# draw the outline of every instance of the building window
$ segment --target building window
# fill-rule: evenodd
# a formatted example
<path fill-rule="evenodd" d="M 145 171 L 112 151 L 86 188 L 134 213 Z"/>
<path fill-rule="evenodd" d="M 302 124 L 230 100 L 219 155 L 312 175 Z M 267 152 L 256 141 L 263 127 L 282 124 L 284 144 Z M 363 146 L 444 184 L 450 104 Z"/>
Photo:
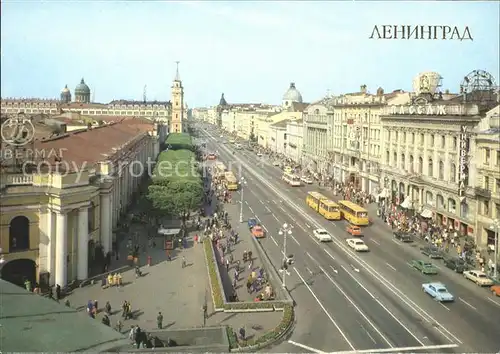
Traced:
<path fill-rule="evenodd" d="M 397 154 L 395 151 L 393 154 L 393 165 L 396 165 L 397 163 Z"/>
<path fill-rule="evenodd" d="M 414 173 L 414 159 L 413 155 L 410 155 L 409 162 L 409 171 L 410 173 Z"/>
<path fill-rule="evenodd" d="M 498 218 L 496 219 L 500 218 L 500 205 L 499 203 L 495 203 L 495 218 Z"/>
<path fill-rule="evenodd" d="M 411 143 L 414 144 L 415 144 L 415 133 L 412 133 L 411 138 Z"/>
<path fill-rule="evenodd" d="M 405 170 L 405 154 L 401 154 L 400 166 L 401 170 Z"/>
<path fill-rule="evenodd" d="M 426 194 L 426 204 L 428 204 L 432 206 L 434 205 L 433 194 L 429 191 L 427 191 Z"/>
<path fill-rule="evenodd" d="M 446 138 L 445 136 L 441 136 L 441 148 L 444 149 L 446 145 Z"/>
<path fill-rule="evenodd" d="M 444 198 L 443 196 L 438 194 L 436 200 L 437 208 L 442 209 L 444 209 Z"/>
<path fill-rule="evenodd" d="M 430 157 L 428 160 L 428 176 L 433 177 L 433 161 Z"/>
<path fill-rule="evenodd" d="M 489 190 L 490 181 L 488 176 L 484 176 L 483 179 L 483 188 Z"/>
<path fill-rule="evenodd" d="M 456 201 L 454 199 L 450 198 L 448 200 L 448 212 L 452 213 L 456 213 Z"/>
<path fill-rule="evenodd" d="M 490 163 L 490 149 L 486 148 L 484 150 L 484 159 L 483 161 L 485 165 L 489 165 Z"/>
<path fill-rule="evenodd" d="M 430 146 L 434 146 L 435 142 L 435 137 L 434 135 L 430 135 Z"/>
<path fill-rule="evenodd" d="M 500 150 L 497 150 L 496 153 L 496 166 L 500 166 Z"/>
<path fill-rule="evenodd" d="M 457 149 L 458 141 L 457 137 L 453 137 L 453 150 L 456 150 Z"/>
<path fill-rule="evenodd" d="M 9 252 L 25 251 L 30 249 L 30 226 L 29 219 L 24 216 L 17 216 L 11 220 L 9 227 Z"/>
<path fill-rule="evenodd" d="M 424 137 L 424 134 L 420 134 L 420 143 L 423 147 L 425 143 Z"/>
<path fill-rule="evenodd" d="M 403 143 L 406 143 L 407 141 L 407 134 L 405 131 L 403 134 Z"/>
<path fill-rule="evenodd" d="M 457 175 L 456 167 L 455 163 L 451 163 L 450 168 L 450 182 L 456 182 L 456 173 Z"/>
<path fill-rule="evenodd" d="M 423 158 L 421 157 L 418 158 L 418 163 L 417 170 L 419 174 L 423 174 Z"/>
<path fill-rule="evenodd" d="M 467 203 L 465 201 L 460 204 L 461 210 L 461 216 L 465 218 L 467 218 L 469 213 L 469 207 Z"/>
<path fill-rule="evenodd" d="M 489 216 L 490 212 L 489 207 L 489 201 L 485 200 L 482 203 L 482 214 L 485 216 Z"/>
<path fill-rule="evenodd" d="M 319 109 L 315 109 L 314 112 L 315 115 L 319 115 Z M 288 102 L 287 103 L 288 105 Z"/>
<path fill-rule="evenodd" d="M 399 132 L 396 131 L 394 135 L 395 139 L 394 139 L 396 142 L 397 144 L 399 137 Z"/>
<path fill-rule="evenodd" d="M 444 165 L 443 161 L 439 161 L 439 178 L 440 180 L 444 180 Z"/>
<path fill-rule="evenodd" d="M 175 114 L 176 118 L 177 120 L 178 118 L 178 113 Z"/>
<path fill-rule="evenodd" d="M 385 159 L 387 165 L 388 164 L 390 163 L 389 159 L 390 161 L 390 154 L 389 150 L 386 150 L 386 155 Z"/>
<path fill-rule="evenodd" d="M 495 179 L 495 191 L 493 192 L 497 193 L 500 192 L 500 179 Z"/>

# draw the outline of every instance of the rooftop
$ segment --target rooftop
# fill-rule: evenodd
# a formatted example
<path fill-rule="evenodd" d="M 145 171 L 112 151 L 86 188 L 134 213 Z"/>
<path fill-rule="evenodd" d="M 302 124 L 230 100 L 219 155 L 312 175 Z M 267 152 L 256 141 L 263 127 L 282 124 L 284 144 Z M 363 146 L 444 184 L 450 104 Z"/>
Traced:
<path fill-rule="evenodd" d="M 120 348 L 129 343 L 125 336 L 114 330 L 89 317 L 85 312 L 79 312 L 55 301 L 42 296 L 31 293 L 20 287 L 0 279 L 0 287 L 2 291 L 2 303 L 0 315 L 1 326 L 0 331 L 0 341 L 4 352 L 69 352 L 84 351 L 99 352 L 110 351 L 116 348 Z"/>
<path fill-rule="evenodd" d="M 282 120 L 270 125 L 271 127 L 282 128 L 286 128 L 287 124 L 292 121 L 288 119 L 283 119 L 285 120 Z"/>

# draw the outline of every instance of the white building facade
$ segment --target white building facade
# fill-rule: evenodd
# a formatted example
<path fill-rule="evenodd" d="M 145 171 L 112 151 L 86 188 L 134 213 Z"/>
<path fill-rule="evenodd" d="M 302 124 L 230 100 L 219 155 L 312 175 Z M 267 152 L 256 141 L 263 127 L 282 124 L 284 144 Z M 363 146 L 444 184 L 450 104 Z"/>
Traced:
<path fill-rule="evenodd" d="M 285 155 L 293 161 L 298 164 L 302 164 L 303 139 L 303 119 L 287 121 L 286 127 L 287 145 L 285 151 Z"/>

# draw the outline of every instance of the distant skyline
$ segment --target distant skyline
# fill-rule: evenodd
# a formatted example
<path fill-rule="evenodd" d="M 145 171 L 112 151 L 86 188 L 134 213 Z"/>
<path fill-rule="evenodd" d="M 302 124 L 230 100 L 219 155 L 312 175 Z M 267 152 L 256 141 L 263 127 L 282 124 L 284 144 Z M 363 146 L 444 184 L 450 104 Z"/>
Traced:
<path fill-rule="evenodd" d="M 473 70 L 480 69 L 488 71 L 500 82 L 499 35 L 500 2 L 397 2 L 393 1 L 271 2 L 174 2 L 152 1 L 143 2 L 121 1 L 5 1 L 1 2 L 1 97 L 57 98 L 66 83 L 74 96 L 74 89 L 83 77 L 95 96 L 95 101 L 106 103 L 114 99 L 143 100 L 143 87 L 147 85 L 147 100 L 169 100 L 172 81 L 175 75 L 176 61 L 180 61 L 179 70 L 185 89 L 185 100 L 190 107 L 217 105 L 222 91 L 229 103 L 261 103 L 279 104 L 290 83 L 295 82 L 306 103 L 317 100 L 327 93 L 336 94 L 359 91 L 360 85 L 365 84 L 373 94 L 380 85 L 387 93 L 396 89 L 411 90 L 412 79 L 421 72 L 436 71 L 443 77 L 443 88 L 457 93 L 463 77 Z M 469 27 L 474 41 L 442 40 L 369 40 L 374 26 L 389 25 L 446 25 L 463 29 Z"/>

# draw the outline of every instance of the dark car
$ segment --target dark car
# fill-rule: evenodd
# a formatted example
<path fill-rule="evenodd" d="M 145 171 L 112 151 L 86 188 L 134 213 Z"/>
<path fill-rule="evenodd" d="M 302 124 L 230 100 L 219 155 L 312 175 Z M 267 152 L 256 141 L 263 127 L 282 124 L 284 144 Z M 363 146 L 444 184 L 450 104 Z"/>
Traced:
<path fill-rule="evenodd" d="M 458 273 L 462 273 L 469 268 L 468 264 L 462 259 L 458 258 L 447 258 L 443 260 L 446 267 Z"/>
<path fill-rule="evenodd" d="M 421 249 L 421 253 L 431 258 L 432 259 L 442 259 L 443 257 L 443 253 L 438 247 L 431 245 L 429 245 L 422 248 Z"/>
<path fill-rule="evenodd" d="M 247 223 L 250 230 L 255 226 L 258 224 L 257 220 L 254 218 L 250 218 Z"/>
<path fill-rule="evenodd" d="M 409 233 L 397 231 L 398 232 L 394 232 L 394 238 L 402 242 L 406 243 L 410 243 L 414 241 L 413 235 Z"/>

